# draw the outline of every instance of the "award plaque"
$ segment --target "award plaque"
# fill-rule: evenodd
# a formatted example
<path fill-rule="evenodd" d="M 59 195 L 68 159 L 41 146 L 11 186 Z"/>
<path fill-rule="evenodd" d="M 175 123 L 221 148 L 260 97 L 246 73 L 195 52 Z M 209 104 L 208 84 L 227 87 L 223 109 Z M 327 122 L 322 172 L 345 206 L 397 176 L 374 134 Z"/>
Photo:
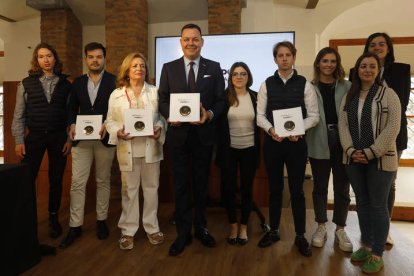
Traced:
<path fill-rule="evenodd" d="M 101 129 L 102 123 L 102 115 L 78 115 L 76 121 L 75 133 L 76 132 L 74 139 L 77 140 L 98 140 L 101 138 L 99 133 Z"/>
<path fill-rule="evenodd" d="M 148 136 L 153 135 L 153 114 L 151 109 L 126 109 L 124 112 L 124 117 L 125 133 L 129 133 L 129 136 L 135 137 L 138 136 Z"/>
<path fill-rule="evenodd" d="M 284 127 L 287 131 L 291 131 L 294 130 L 295 126 L 295 123 L 292 121 L 287 121 L 284 123 Z"/>
<path fill-rule="evenodd" d="M 195 122 L 200 120 L 200 93 L 170 93 L 170 109 L 169 120 L 172 122 Z"/>
<path fill-rule="evenodd" d="M 191 108 L 189 106 L 185 105 L 181 107 L 179 111 L 182 116 L 189 116 L 191 113 Z"/>
<path fill-rule="evenodd" d="M 297 107 L 293 108 L 277 110 L 273 110 L 273 114 L 274 126 L 276 134 L 280 137 L 296 136 L 305 134 L 304 124 L 301 107 Z"/>
<path fill-rule="evenodd" d="M 135 122 L 134 126 L 135 130 L 140 131 L 144 130 L 145 128 L 145 123 L 142 121 L 138 121 L 136 122 Z"/>
<path fill-rule="evenodd" d="M 84 132 L 85 135 L 90 135 L 94 133 L 94 129 L 93 126 L 89 125 L 85 127 L 83 132 Z"/>

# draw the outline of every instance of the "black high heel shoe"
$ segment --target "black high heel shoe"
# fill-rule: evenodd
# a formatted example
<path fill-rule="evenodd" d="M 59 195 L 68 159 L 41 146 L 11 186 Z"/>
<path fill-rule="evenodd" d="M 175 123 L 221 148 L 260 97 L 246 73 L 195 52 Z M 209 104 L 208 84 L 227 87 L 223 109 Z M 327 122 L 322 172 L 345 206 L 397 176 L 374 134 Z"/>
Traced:
<path fill-rule="evenodd" d="M 242 246 L 247 244 L 248 243 L 248 239 L 246 236 L 246 239 L 240 238 L 238 236 L 237 241 L 237 242 L 239 245 L 243 245 Z"/>
<path fill-rule="evenodd" d="M 227 243 L 231 245 L 236 245 L 238 242 L 238 238 L 234 238 L 228 237 L 227 239 Z"/>

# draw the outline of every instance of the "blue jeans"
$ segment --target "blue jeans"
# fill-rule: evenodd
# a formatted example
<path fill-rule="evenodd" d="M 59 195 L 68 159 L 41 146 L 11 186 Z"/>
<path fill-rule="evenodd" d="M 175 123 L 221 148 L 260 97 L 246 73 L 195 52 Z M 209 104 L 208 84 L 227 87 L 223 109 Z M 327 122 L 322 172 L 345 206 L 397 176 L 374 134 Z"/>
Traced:
<path fill-rule="evenodd" d="M 389 194 L 391 185 L 391 180 L 396 172 L 379 171 L 377 167 L 377 160 L 375 159 L 366 164 L 351 164 L 346 166 L 346 171 L 350 182 L 356 196 L 357 211 L 361 235 L 361 240 L 365 246 L 372 248 L 372 253 L 378 256 L 382 256 L 390 225 L 389 214 L 387 207 Z"/>

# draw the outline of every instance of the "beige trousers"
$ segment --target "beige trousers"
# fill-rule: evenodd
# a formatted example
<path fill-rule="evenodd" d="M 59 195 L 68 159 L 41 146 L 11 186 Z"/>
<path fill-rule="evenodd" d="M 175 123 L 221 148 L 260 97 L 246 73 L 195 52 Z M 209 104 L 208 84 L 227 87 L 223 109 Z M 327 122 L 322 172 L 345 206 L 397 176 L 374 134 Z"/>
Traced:
<path fill-rule="evenodd" d="M 139 207 L 139 188 L 142 187 L 144 203 L 143 201 L 142 223 L 145 231 L 150 234 L 155 233 L 160 231 L 157 217 L 158 201 L 158 193 L 160 169 L 160 162 L 150 163 L 146 163 L 144 158 L 133 158 L 133 167 L 131 172 L 127 171 L 121 171 L 122 183 L 122 211 L 118 226 L 121 229 L 122 235 L 134 236 L 139 227 L 140 214 Z"/>
<path fill-rule="evenodd" d="M 111 168 L 116 148 L 104 146 L 101 141 L 81 141 L 74 147 L 72 147 L 72 180 L 70 194 L 70 218 L 69 227 L 77 227 L 83 225 L 84 216 L 85 194 L 86 186 L 90 173 L 91 165 L 95 159 L 95 163 L 96 195 L 96 204 L 97 220 L 103 220 L 107 219 L 110 194 L 110 184 Z"/>

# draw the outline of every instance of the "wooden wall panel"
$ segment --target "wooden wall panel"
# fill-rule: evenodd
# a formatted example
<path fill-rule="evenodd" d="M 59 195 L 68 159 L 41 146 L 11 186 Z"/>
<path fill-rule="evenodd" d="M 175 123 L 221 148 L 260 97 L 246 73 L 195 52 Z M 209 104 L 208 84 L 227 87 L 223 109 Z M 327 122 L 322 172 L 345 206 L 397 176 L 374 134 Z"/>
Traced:
<path fill-rule="evenodd" d="M 11 134 L 11 126 L 13 118 L 17 88 L 19 81 L 3 81 L 3 105 L 4 115 L 4 163 L 16 163 L 19 161 L 17 157 L 14 152 L 15 142 L 14 144 L 14 139 Z"/>

